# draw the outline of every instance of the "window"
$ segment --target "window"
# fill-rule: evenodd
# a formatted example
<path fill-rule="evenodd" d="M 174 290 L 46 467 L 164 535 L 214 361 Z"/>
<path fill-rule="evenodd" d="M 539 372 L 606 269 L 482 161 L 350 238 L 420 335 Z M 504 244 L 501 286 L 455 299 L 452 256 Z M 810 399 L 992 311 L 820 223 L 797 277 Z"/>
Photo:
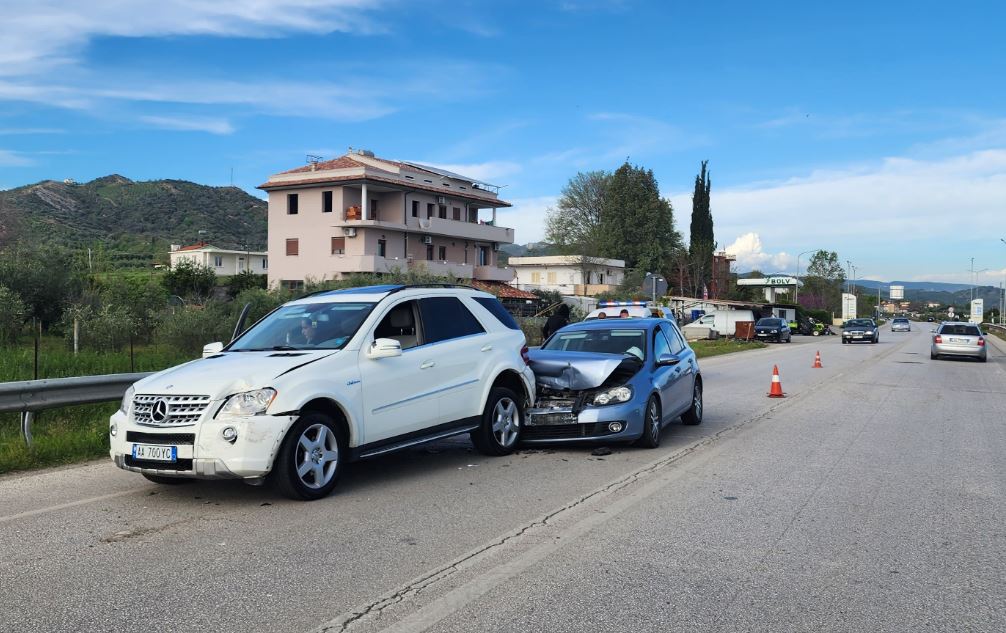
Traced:
<path fill-rule="evenodd" d="M 426 257 L 427 261 L 433 261 L 434 249 L 433 245 L 427 245 L 426 248 Z"/>
<path fill-rule="evenodd" d="M 382 257 L 386 257 L 386 239 L 379 239 L 377 243 L 378 251 L 378 256 Z"/>
<path fill-rule="evenodd" d="M 215 267 L 219 268 L 223 266 L 223 257 L 221 256 L 214 256 L 214 263 Z"/>
<path fill-rule="evenodd" d="M 458 207 L 453 207 L 453 219 L 457 221 L 460 221 L 461 217 L 461 209 Z"/>
<path fill-rule="evenodd" d="M 418 300 L 423 324 L 424 343 L 428 344 L 471 335 L 485 333 L 484 329 L 478 321 L 457 297 L 434 297 Z"/>
<path fill-rule="evenodd" d="M 298 214 L 299 206 L 299 194 L 287 194 L 287 214 L 292 215 Z"/>
<path fill-rule="evenodd" d="M 286 256 L 295 256 L 299 255 L 299 239 L 295 238 L 286 240 Z"/>
<path fill-rule="evenodd" d="M 685 349 L 685 344 L 682 340 L 677 328 L 669 324 L 662 324 L 661 329 L 665 334 L 670 345 L 670 354 L 677 355 Z"/>
<path fill-rule="evenodd" d="M 262 261 L 262 269 L 264 270 L 268 269 L 268 262 L 267 258 L 263 258 Z"/>
<path fill-rule="evenodd" d="M 302 290 L 304 286 L 304 282 L 301 280 L 286 280 L 282 283 L 288 290 L 295 291 Z"/>
<path fill-rule="evenodd" d="M 377 219 L 379 207 L 379 199 L 371 199 L 370 203 L 370 207 L 369 211 L 371 219 Z"/>
<path fill-rule="evenodd" d="M 322 191 L 322 213 L 331 213 L 333 210 L 333 191 Z"/>
<path fill-rule="evenodd" d="M 447 257 L 447 253 L 446 248 L 445 246 L 440 246 L 438 249 L 438 259 L 441 261 L 446 261 Z"/>
<path fill-rule="evenodd" d="M 413 201 L 412 204 L 412 217 L 418 217 L 419 215 L 419 201 Z"/>
<path fill-rule="evenodd" d="M 488 251 L 486 247 L 482 246 L 477 246 L 477 266 L 484 266 L 488 265 Z"/>
<path fill-rule="evenodd" d="M 532 272 L 531 275 L 531 283 L 536 284 L 540 284 L 541 282 L 541 273 L 539 272 Z"/>
<path fill-rule="evenodd" d="M 555 284 L 556 282 L 556 272 L 548 272 L 547 275 L 547 283 L 551 284 Z"/>
<path fill-rule="evenodd" d="M 427 217 L 428 219 L 433 217 L 434 211 L 434 204 L 432 203 L 427 203 Z"/>
<path fill-rule="evenodd" d="M 331 254 L 345 254 L 345 237 L 331 237 Z"/>
<path fill-rule="evenodd" d="M 520 327 L 509 312 L 503 306 L 498 299 L 486 297 L 475 297 L 474 300 L 485 308 L 502 324 L 508 328 L 514 330 L 520 330 Z"/>
<path fill-rule="evenodd" d="M 446 219 L 447 217 L 447 209 L 446 205 L 439 205 L 438 213 L 438 217 L 442 219 Z"/>
<path fill-rule="evenodd" d="M 416 301 L 407 301 L 394 306 L 385 316 L 374 330 L 374 338 L 389 338 L 399 341 L 403 350 L 416 347 L 419 343 L 416 325 L 415 308 Z"/>
<path fill-rule="evenodd" d="M 659 360 L 663 356 L 671 354 L 670 346 L 666 338 L 659 328 L 654 330 L 654 359 Z"/>

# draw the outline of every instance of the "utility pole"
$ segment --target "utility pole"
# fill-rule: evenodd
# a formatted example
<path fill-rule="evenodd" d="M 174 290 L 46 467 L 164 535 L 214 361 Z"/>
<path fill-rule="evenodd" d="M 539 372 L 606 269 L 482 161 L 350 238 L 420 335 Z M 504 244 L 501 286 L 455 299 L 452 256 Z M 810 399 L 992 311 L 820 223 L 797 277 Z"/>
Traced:
<path fill-rule="evenodd" d="M 796 286 L 794 296 L 794 303 L 799 305 L 798 296 L 799 298 L 800 272 L 800 259 L 802 255 L 814 252 L 821 249 L 812 249 L 798 254 L 797 259 L 797 263 Z"/>
<path fill-rule="evenodd" d="M 971 259 L 971 267 L 970 265 L 971 277 L 970 279 L 971 283 L 971 303 L 974 299 L 974 256 Z M 970 313 L 970 304 L 969 302 L 969 315 Z"/>

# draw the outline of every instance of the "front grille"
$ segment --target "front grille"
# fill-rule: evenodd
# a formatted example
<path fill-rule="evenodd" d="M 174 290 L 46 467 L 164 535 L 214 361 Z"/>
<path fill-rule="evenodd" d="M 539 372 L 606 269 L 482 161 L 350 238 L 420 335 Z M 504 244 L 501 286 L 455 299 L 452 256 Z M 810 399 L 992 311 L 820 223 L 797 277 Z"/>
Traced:
<path fill-rule="evenodd" d="M 521 433 L 521 439 L 531 440 L 546 439 L 571 439 L 582 438 L 586 439 L 611 435 L 612 433 L 608 428 L 609 422 L 600 422 L 596 423 L 540 426 L 525 426 Z M 626 425 L 623 421 L 623 430 Z"/>
<path fill-rule="evenodd" d="M 134 442 L 156 444 L 179 445 L 194 445 L 195 434 L 179 433 L 147 433 L 143 432 L 127 431 L 126 438 L 127 442 Z"/>
<path fill-rule="evenodd" d="M 133 417 L 135 422 L 142 425 L 166 427 L 173 427 L 193 425 L 199 420 L 210 401 L 210 395 L 171 395 L 139 394 L 133 398 Z M 158 401 L 164 401 L 167 407 L 167 416 L 160 420 L 153 419 L 154 408 Z"/>
<path fill-rule="evenodd" d="M 189 471 L 193 470 L 193 459 L 178 459 L 175 463 L 135 459 L 129 454 L 124 456 L 124 462 L 126 466 L 138 468 L 177 471 Z"/>

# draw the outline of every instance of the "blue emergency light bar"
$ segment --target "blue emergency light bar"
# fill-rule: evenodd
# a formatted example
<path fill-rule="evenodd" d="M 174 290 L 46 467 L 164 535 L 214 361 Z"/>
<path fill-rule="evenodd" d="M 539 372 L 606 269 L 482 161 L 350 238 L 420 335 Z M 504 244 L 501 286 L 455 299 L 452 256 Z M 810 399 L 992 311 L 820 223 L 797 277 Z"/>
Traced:
<path fill-rule="evenodd" d="M 623 301 L 603 300 L 598 303 L 598 308 L 605 307 L 635 306 L 648 307 L 649 302 L 637 300 L 631 301 Z"/>

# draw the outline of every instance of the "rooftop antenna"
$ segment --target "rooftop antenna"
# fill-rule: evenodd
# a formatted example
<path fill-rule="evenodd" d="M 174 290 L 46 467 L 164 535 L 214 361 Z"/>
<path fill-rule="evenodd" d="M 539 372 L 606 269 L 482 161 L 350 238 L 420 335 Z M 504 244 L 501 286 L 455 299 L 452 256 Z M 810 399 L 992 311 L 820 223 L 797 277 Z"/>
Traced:
<path fill-rule="evenodd" d="M 310 164 L 316 164 L 322 161 L 323 157 L 319 155 L 306 154 L 306 162 Z"/>

